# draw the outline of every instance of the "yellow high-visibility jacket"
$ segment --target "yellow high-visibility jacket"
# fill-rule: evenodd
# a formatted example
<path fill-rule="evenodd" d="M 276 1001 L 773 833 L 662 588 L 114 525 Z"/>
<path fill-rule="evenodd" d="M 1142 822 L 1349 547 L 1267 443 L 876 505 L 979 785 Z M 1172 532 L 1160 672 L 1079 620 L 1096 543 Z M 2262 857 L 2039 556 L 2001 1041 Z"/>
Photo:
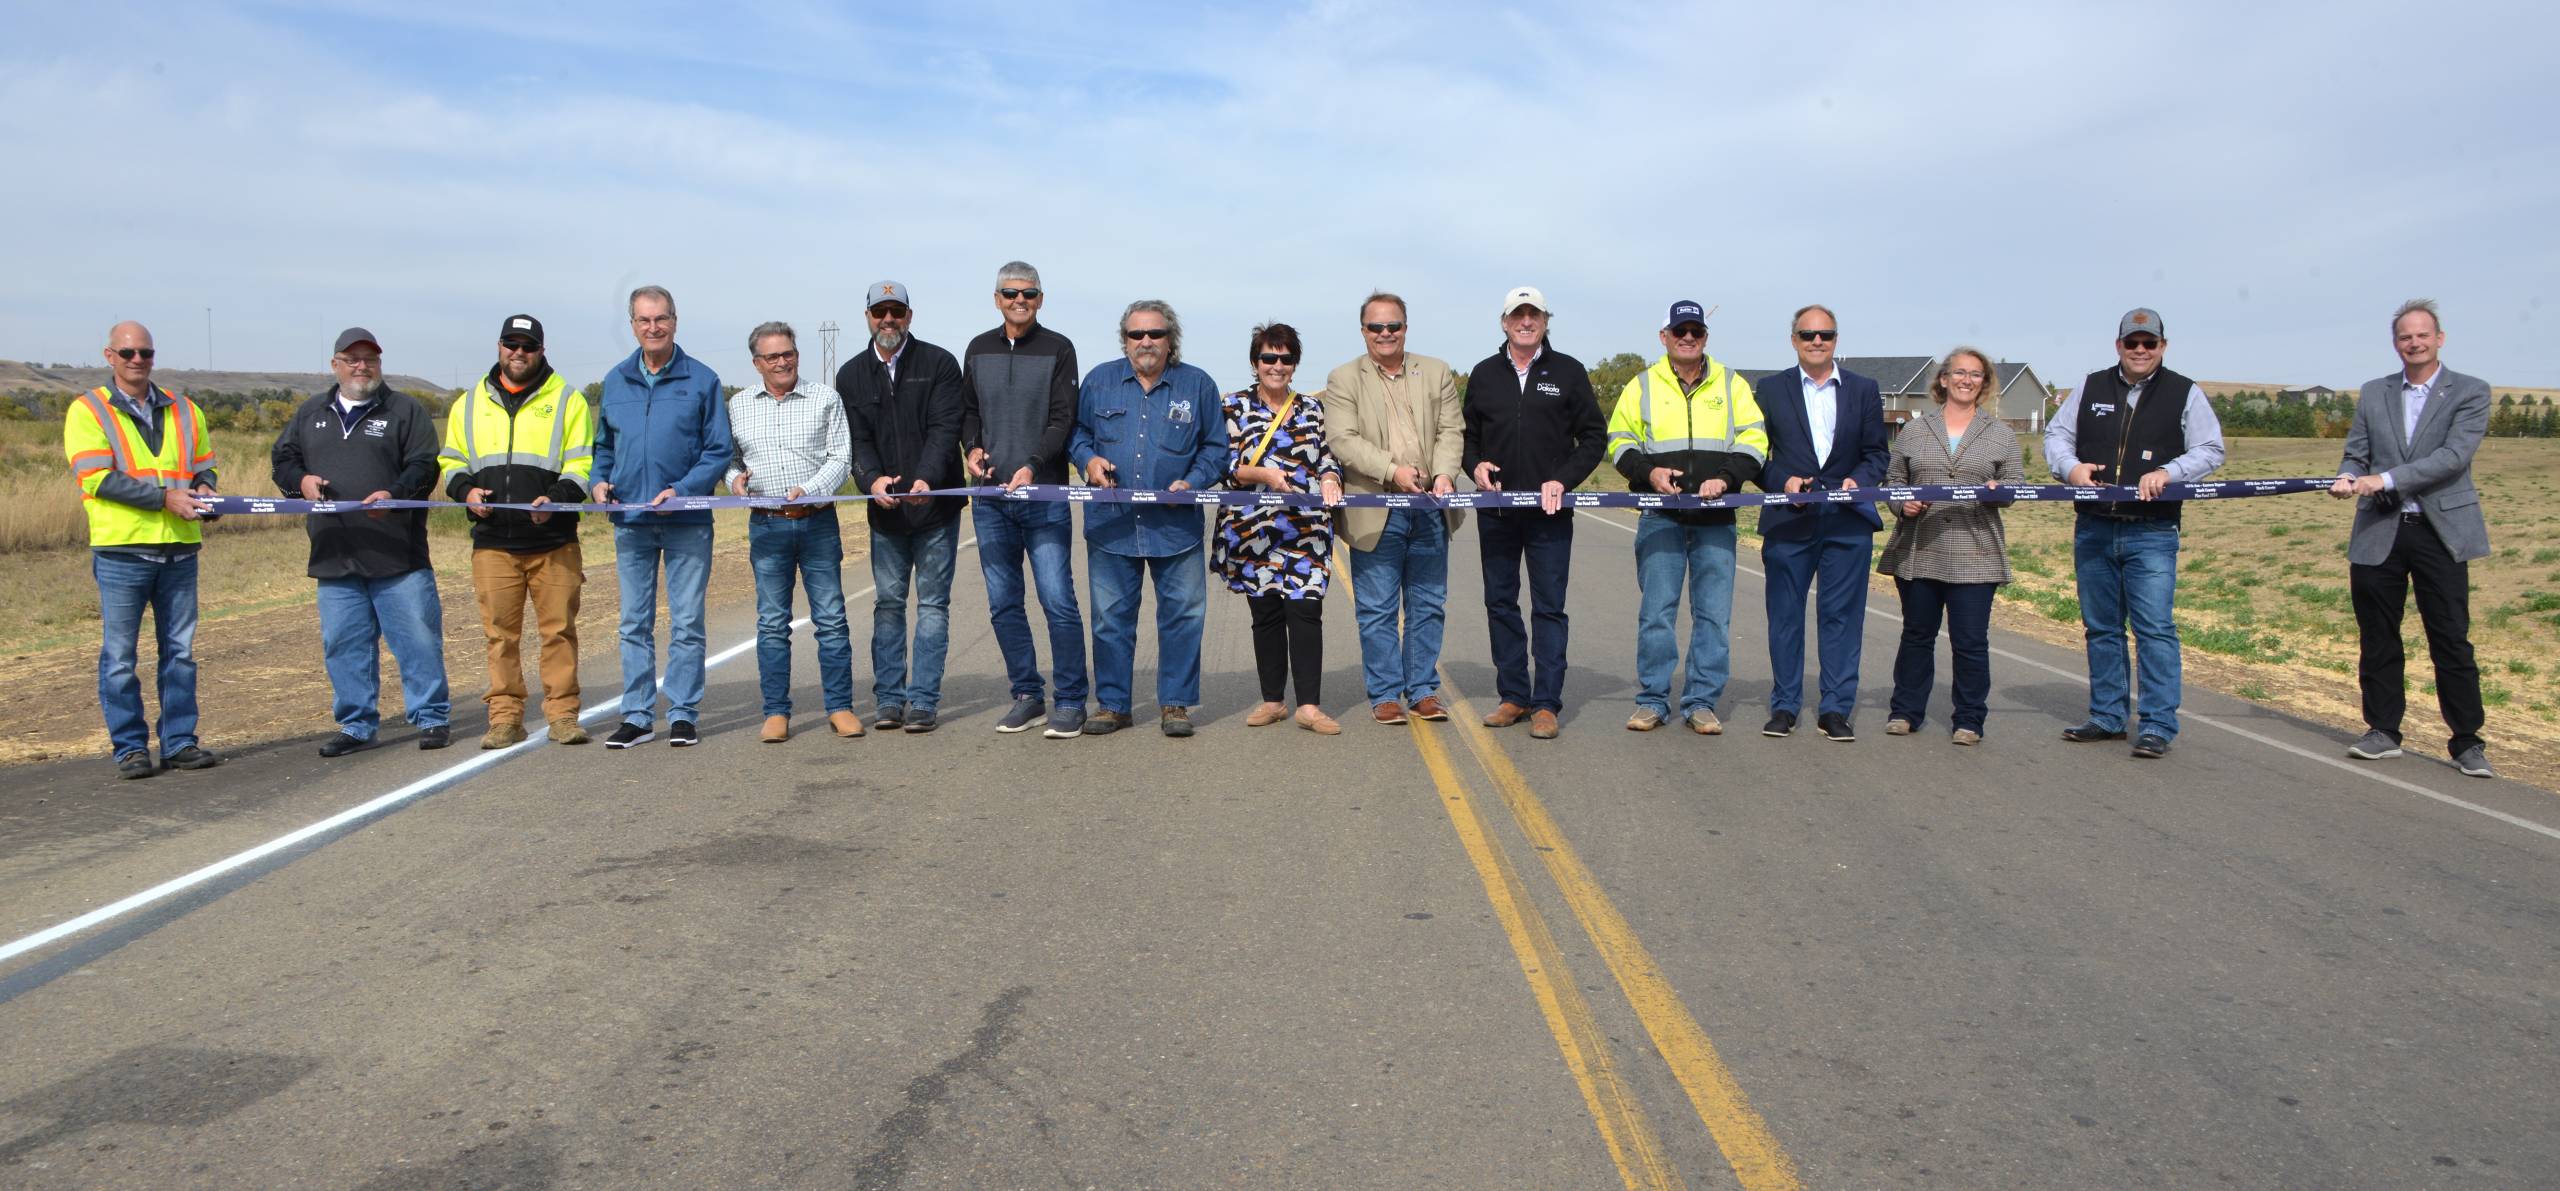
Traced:
<path fill-rule="evenodd" d="M 201 543 L 201 523 L 168 513 L 159 502 L 158 493 L 212 479 L 216 462 L 214 446 L 197 405 L 183 395 L 170 394 L 157 449 L 150 449 L 141 426 L 116 405 L 108 388 L 102 386 L 82 394 L 65 412 L 64 448 L 74 479 L 81 489 L 91 547 L 145 546 Z"/>

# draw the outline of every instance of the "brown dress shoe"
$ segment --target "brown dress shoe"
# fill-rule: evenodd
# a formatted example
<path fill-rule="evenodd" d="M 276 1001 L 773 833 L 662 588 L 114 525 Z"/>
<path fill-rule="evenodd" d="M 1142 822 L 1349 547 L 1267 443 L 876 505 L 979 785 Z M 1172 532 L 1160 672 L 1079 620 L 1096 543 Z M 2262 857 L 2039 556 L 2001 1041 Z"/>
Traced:
<path fill-rule="evenodd" d="M 1245 719 L 1246 726 L 1251 727 L 1267 726 L 1279 722 L 1288 716 L 1288 711 L 1284 703 L 1267 701 L 1256 706 Z"/>
<path fill-rule="evenodd" d="M 829 724 L 835 735 L 841 738 L 862 737 L 866 731 L 862 719 L 849 708 L 832 712 L 829 717 Z"/>
<path fill-rule="evenodd" d="M 1380 725 L 1393 726 L 1404 725 L 1407 721 L 1407 713 L 1403 705 L 1395 700 L 1388 700 L 1375 705 L 1373 709 L 1373 720 Z"/>
<path fill-rule="evenodd" d="M 790 724 L 789 717 L 782 715 L 765 716 L 759 738 L 762 743 L 780 743 L 788 740 L 790 733 Z"/>
<path fill-rule="evenodd" d="M 1538 739 L 1554 739 L 1560 734 L 1560 724 L 1555 712 L 1541 709 L 1531 715 L 1531 737 Z"/>
<path fill-rule="evenodd" d="M 1341 730 L 1339 722 L 1312 704 L 1300 706 L 1294 720 L 1300 727 L 1321 735 L 1338 735 Z"/>
<path fill-rule="evenodd" d="M 1511 726 L 1529 714 L 1529 710 L 1519 705 L 1506 701 L 1501 703 L 1491 712 L 1484 716 L 1483 723 L 1486 727 L 1498 728 Z"/>
<path fill-rule="evenodd" d="M 1413 704 L 1412 713 L 1415 717 L 1434 722 L 1445 721 L 1448 717 L 1448 711 L 1440 698 L 1435 694 L 1425 696 Z"/>

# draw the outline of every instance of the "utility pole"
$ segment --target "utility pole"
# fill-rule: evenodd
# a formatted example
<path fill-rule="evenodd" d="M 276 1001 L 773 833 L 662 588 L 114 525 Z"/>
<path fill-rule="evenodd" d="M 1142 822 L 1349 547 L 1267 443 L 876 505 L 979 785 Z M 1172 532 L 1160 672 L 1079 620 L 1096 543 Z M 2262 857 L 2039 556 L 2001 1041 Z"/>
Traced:
<path fill-rule="evenodd" d="M 822 377 L 826 383 L 832 384 L 837 370 L 837 349 L 839 326 L 832 319 L 819 325 L 822 342 L 823 368 Z"/>
<path fill-rule="evenodd" d="M 213 370 L 213 330 L 212 307 L 205 307 L 206 321 L 207 355 L 205 367 L 208 372 Z"/>

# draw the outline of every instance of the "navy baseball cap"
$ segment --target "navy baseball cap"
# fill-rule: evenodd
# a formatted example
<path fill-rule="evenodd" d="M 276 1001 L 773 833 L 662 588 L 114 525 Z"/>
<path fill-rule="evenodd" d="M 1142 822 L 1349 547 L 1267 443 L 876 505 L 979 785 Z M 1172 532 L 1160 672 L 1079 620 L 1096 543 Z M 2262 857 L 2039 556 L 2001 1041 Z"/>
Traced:
<path fill-rule="evenodd" d="M 1701 305 L 1693 300 L 1684 299 L 1673 302 L 1670 306 L 1664 325 L 1665 329 L 1676 327 L 1685 323 L 1696 323 L 1705 326 L 1705 313 Z"/>

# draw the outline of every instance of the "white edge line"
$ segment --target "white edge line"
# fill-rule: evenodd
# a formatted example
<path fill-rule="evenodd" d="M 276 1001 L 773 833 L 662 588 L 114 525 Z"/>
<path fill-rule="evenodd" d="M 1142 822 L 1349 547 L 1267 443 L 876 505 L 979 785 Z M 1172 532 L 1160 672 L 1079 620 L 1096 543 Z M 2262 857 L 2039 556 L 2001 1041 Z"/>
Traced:
<path fill-rule="evenodd" d="M 537 736 L 507 749 L 484 753 L 290 833 L 0 947 L 0 962 L 4 962 L 184 891 L 357 820 L 397 806 L 472 773 L 549 743 Z M 757 639 L 753 636 L 706 659 L 706 672 L 752 649 Z M 581 722 L 618 713 L 623 698 L 619 695 L 581 713 Z M 869 597 L 876 593 L 876 584 L 849 596 L 847 601 Z M 974 535 L 955 545 L 955 553 L 977 544 Z M 793 632 L 812 623 L 805 616 L 792 621 Z"/>
<path fill-rule="evenodd" d="M 2294 756 L 2323 764 L 2368 780 L 2478 814 L 2560 841 L 2560 829 L 2457 797 L 2333 757 L 2325 756 L 2204 714 L 2185 711 L 2185 718 L 2222 730 Z M 2085 676 L 1994 646 L 1990 653 L 2075 681 L 2085 681 Z M 1595 518 L 1632 535 L 1636 529 L 1615 517 Z M 1896 613 L 1875 607 L 1871 600 L 1868 612 L 1900 623 L 1904 619 Z M 1765 572 L 1737 564 L 1737 569 L 1766 580 Z"/>

